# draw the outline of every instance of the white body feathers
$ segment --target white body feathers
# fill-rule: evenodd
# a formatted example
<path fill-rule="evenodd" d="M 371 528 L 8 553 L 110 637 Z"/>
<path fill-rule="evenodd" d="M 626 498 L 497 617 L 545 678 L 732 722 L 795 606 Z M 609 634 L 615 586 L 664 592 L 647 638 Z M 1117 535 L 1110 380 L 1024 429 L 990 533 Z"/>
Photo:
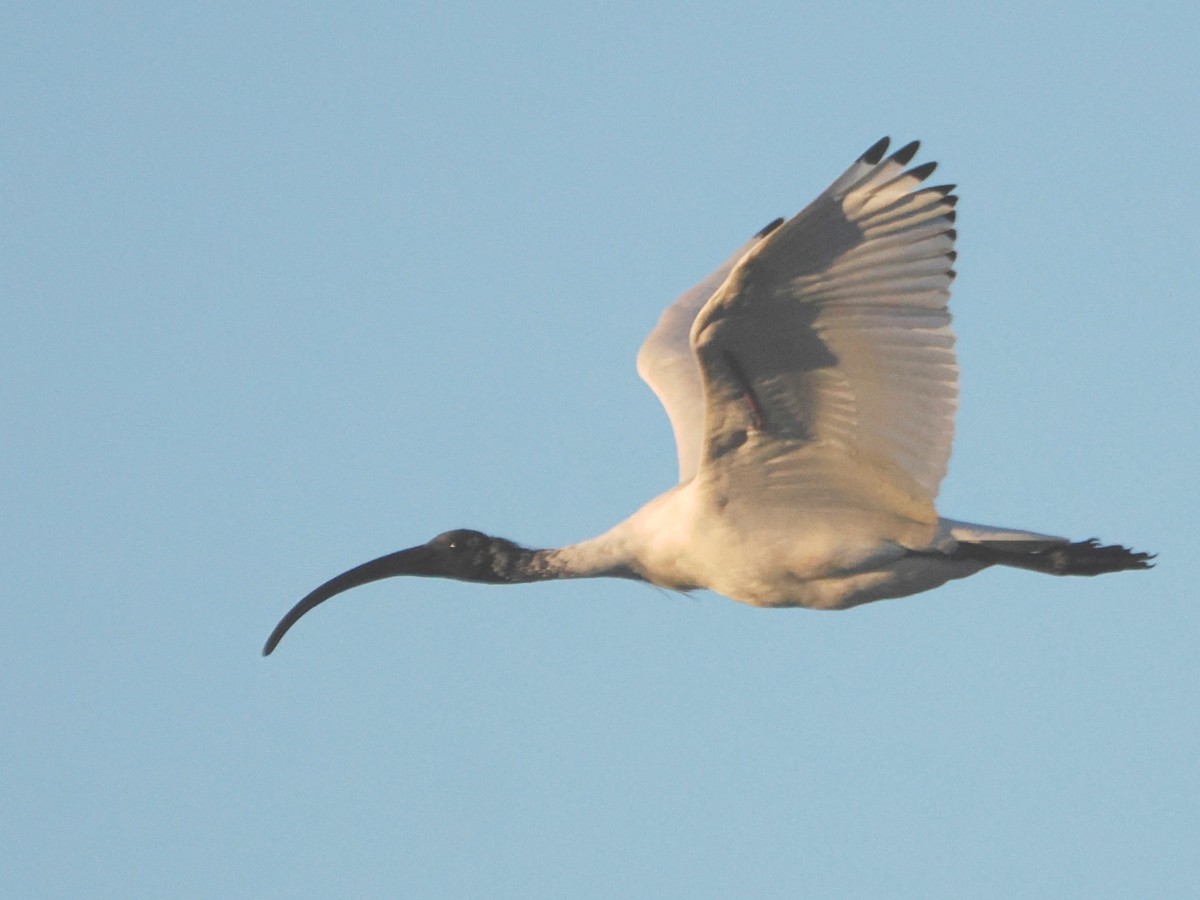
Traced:
<path fill-rule="evenodd" d="M 876 144 L 800 214 L 765 228 L 716 271 L 668 308 L 638 354 L 638 371 L 660 398 L 675 432 L 681 483 L 602 536 L 553 553 L 566 574 L 615 574 L 619 568 L 666 588 L 704 587 L 750 605 L 837 608 L 922 591 L 980 570 L 986 563 L 949 557 L 959 538 L 1039 548 L 1065 539 L 940 519 L 933 505 L 951 453 L 958 373 L 947 306 L 953 274 L 955 198 L 948 187 L 921 187 L 934 165 L 904 169 L 917 150 L 914 142 L 886 159 Z"/>

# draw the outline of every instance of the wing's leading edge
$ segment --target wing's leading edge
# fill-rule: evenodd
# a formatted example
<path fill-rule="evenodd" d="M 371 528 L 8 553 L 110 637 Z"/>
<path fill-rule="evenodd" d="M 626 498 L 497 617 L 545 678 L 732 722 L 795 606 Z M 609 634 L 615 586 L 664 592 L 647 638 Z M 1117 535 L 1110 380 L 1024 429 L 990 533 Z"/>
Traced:
<path fill-rule="evenodd" d="M 768 234 L 783 223 L 784 219 L 776 219 L 761 230 L 715 271 L 681 296 L 664 311 L 655 327 L 641 346 L 637 358 L 637 371 L 658 397 L 668 415 L 674 433 L 678 458 L 680 484 L 694 477 L 701 456 L 705 407 L 700 369 L 690 342 L 691 327 L 698 313 L 725 281 L 736 264 Z"/>

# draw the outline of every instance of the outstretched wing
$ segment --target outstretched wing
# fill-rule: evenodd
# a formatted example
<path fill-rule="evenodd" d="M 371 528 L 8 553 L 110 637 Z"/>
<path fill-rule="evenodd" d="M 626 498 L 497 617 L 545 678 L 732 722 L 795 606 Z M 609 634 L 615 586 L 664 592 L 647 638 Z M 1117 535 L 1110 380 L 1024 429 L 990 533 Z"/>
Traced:
<path fill-rule="evenodd" d="M 674 433 L 678 457 L 680 483 L 690 480 L 695 474 L 701 455 L 705 409 L 701 374 L 690 340 L 691 328 L 698 313 L 725 281 L 735 265 L 769 233 L 783 223 L 784 219 L 776 219 L 761 230 L 715 271 L 681 296 L 664 311 L 655 327 L 644 341 L 637 356 L 637 371 L 658 397 L 667 413 Z"/>
<path fill-rule="evenodd" d="M 957 367 L 947 306 L 954 256 L 954 198 L 951 187 L 921 187 L 935 163 L 904 170 L 919 148 L 915 141 L 886 158 L 887 138 L 872 147 L 813 203 L 772 232 L 740 260 L 694 320 L 690 338 L 703 380 L 706 411 L 701 465 L 726 478 L 732 494 L 751 494 L 760 509 L 804 503 L 809 508 L 857 508 L 899 514 L 922 524 L 936 521 L 933 503 L 949 462 L 957 397 Z"/>

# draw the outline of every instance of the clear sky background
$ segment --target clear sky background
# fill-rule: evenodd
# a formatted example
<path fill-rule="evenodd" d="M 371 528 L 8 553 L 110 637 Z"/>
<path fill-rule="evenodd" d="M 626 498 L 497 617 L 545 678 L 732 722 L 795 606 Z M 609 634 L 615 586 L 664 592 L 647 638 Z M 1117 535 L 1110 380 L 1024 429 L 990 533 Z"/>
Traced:
<path fill-rule="evenodd" d="M 1193 4 L 1004 3 L 415 4 L 7 4 L 0 16 L 0 408 L 3 610 L 0 632 L 0 893 L 12 897 L 1186 897 L 1200 892 L 1200 607 L 1197 532 L 1200 15 Z M 993 570 L 928 594 L 837 613 L 754 610 L 705 592 L 686 598 L 615 580 L 498 588 L 394 579 L 341 597 L 309 615 L 265 661 L 259 647 L 281 614 L 314 585 L 356 563 L 466 525 L 545 547 L 597 534 L 673 483 L 676 462 L 666 418 L 633 369 L 636 349 L 664 306 L 772 217 L 797 211 L 881 134 L 918 139 L 962 195 L 955 312 L 963 374 L 957 445 L 939 503 L 950 516 L 1126 543 L 1161 554 L 1155 571 L 1084 580 Z"/>

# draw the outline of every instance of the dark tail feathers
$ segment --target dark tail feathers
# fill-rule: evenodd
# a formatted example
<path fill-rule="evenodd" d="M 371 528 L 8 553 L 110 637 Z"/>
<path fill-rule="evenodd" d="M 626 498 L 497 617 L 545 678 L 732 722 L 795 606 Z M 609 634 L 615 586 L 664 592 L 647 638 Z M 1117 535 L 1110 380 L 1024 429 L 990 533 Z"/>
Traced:
<path fill-rule="evenodd" d="M 1095 538 L 1084 541 L 1051 545 L 1047 547 L 1043 544 L 1038 549 L 1022 548 L 1018 542 L 1013 542 L 1008 546 L 999 541 L 976 543 L 960 542 L 954 553 L 955 557 L 987 563 L 1022 568 L 1054 575 L 1084 575 L 1091 576 L 1114 572 L 1152 568 L 1154 555 L 1135 551 L 1119 545 L 1102 545 Z"/>

